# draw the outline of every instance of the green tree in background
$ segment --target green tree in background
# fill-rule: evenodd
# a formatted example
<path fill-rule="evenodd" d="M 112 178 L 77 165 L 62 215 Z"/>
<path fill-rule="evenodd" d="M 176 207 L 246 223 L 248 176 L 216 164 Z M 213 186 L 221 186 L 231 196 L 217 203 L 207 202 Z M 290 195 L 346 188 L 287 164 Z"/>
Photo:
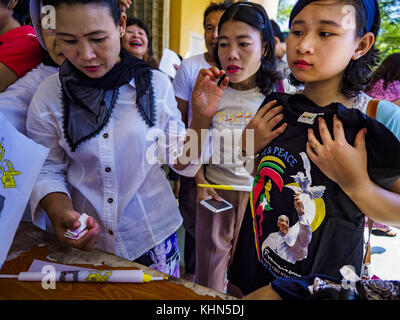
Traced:
<path fill-rule="evenodd" d="M 379 1 L 381 13 L 381 30 L 376 43 L 381 52 L 381 58 L 383 61 L 384 58 L 392 53 L 400 51 L 400 0 L 381 0 Z"/>
<path fill-rule="evenodd" d="M 378 0 L 381 12 L 381 30 L 376 42 L 377 47 L 381 50 L 381 60 L 392 53 L 400 51 L 400 0 Z M 296 1 L 294 0 L 280 0 L 279 3 L 277 22 L 281 28 L 282 31 L 288 31 L 288 20 L 293 6 Z"/>
<path fill-rule="evenodd" d="M 282 32 L 287 32 L 288 30 L 288 23 L 291 11 L 292 11 L 293 6 L 296 1 L 292 0 L 280 0 L 279 3 L 277 18 L 277 23 L 278 23 L 280 27 Z"/>

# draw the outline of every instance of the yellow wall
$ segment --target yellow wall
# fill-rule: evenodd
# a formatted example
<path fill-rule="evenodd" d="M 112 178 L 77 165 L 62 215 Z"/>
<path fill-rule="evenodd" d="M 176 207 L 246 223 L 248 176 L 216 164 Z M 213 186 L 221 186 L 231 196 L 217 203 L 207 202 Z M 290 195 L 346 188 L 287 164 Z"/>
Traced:
<path fill-rule="evenodd" d="M 184 58 L 189 51 L 190 37 L 190 32 L 194 32 L 199 34 L 204 35 L 203 20 L 203 15 L 205 10 L 211 2 L 217 0 L 171 0 L 170 5 L 170 49 L 180 54 Z M 279 0 L 253 0 L 253 2 L 259 3 L 265 7 L 271 19 L 276 19 Z"/>
<path fill-rule="evenodd" d="M 180 40 L 181 20 L 182 4 L 182 0 L 171 0 L 170 5 L 170 13 L 169 20 L 170 24 L 169 37 L 169 48 L 175 52 L 180 54 Z"/>
<path fill-rule="evenodd" d="M 211 1 L 212 0 L 171 0 L 170 11 L 170 49 L 178 53 L 184 58 L 189 51 L 190 37 L 190 32 L 194 32 L 202 35 L 204 34 L 203 21 L 203 15 L 205 10 Z"/>

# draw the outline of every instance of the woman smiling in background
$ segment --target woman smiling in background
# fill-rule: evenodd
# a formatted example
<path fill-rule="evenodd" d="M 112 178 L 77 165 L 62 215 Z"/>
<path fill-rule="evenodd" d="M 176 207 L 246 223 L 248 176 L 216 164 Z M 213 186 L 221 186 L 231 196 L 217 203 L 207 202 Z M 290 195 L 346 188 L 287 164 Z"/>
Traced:
<path fill-rule="evenodd" d="M 134 18 L 128 18 L 126 25 L 126 31 L 122 39 L 122 47 L 138 58 L 143 60 L 149 64 L 155 69 L 158 69 L 159 63 L 153 55 L 152 39 L 148 28 L 145 23 L 138 19 Z"/>

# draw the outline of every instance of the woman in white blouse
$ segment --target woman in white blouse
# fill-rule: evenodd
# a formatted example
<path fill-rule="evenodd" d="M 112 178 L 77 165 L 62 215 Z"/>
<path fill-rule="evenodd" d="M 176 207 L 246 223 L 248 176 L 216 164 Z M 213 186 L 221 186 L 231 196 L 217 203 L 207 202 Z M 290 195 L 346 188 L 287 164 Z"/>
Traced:
<path fill-rule="evenodd" d="M 176 232 L 182 221 L 175 199 L 156 157 L 165 159 L 175 171 L 183 175 L 194 176 L 200 165 L 191 164 L 198 156 L 190 147 L 175 99 L 171 83 L 167 77 L 120 48 L 120 37 L 124 36 L 126 16 L 120 12 L 117 2 L 112 0 L 94 0 L 90 2 L 77 0 L 45 0 L 42 4 L 55 6 L 57 24 L 56 37 L 67 60 L 60 68 L 60 72 L 49 77 L 40 85 L 30 105 L 27 120 L 27 135 L 51 150 L 32 193 L 30 204 L 34 222 L 41 227 L 51 226 L 63 244 L 90 251 L 94 246 L 127 259 L 140 262 L 167 273 L 179 276 L 179 254 L 177 249 Z M 197 143 L 201 146 L 201 129 L 209 127 L 218 106 L 197 107 L 209 95 L 221 95 L 228 81 L 223 83 L 212 92 L 200 88 L 216 83 L 221 75 L 219 71 L 204 70 L 199 77 L 201 84 L 194 97 L 194 116 L 196 120 L 191 127 L 197 135 Z M 82 213 L 88 214 L 88 232 L 79 240 L 68 239 L 64 235 L 67 229 L 77 229 L 80 225 L 78 219 Z"/>

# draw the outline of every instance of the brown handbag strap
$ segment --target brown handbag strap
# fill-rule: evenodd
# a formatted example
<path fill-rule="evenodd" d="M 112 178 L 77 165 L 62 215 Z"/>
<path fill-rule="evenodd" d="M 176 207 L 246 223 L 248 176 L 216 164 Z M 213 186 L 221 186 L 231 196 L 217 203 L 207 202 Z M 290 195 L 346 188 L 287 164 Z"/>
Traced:
<path fill-rule="evenodd" d="M 371 258 L 370 241 L 370 237 L 371 235 L 374 222 L 372 219 L 368 217 L 368 239 L 366 243 L 366 249 L 365 254 L 363 259 L 363 263 L 366 264 L 367 264 L 371 263 Z"/>
<path fill-rule="evenodd" d="M 370 100 L 367 106 L 366 114 L 370 117 L 376 119 L 377 110 L 379 102 L 379 100 L 371 99 L 373 100 Z"/>
<path fill-rule="evenodd" d="M 370 238 L 372 231 L 374 221 L 370 218 L 368 216 L 368 239 L 366 245 L 366 249 L 365 254 L 363 259 L 363 263 L 366 264 L 371 263 L 371 257 L 370 242 Z M 370 117 L 376 119 L 377 110 L 379 102 L 379 100 L 371 99 L 368 104 L 367 107 L 366 114 Z"/>

